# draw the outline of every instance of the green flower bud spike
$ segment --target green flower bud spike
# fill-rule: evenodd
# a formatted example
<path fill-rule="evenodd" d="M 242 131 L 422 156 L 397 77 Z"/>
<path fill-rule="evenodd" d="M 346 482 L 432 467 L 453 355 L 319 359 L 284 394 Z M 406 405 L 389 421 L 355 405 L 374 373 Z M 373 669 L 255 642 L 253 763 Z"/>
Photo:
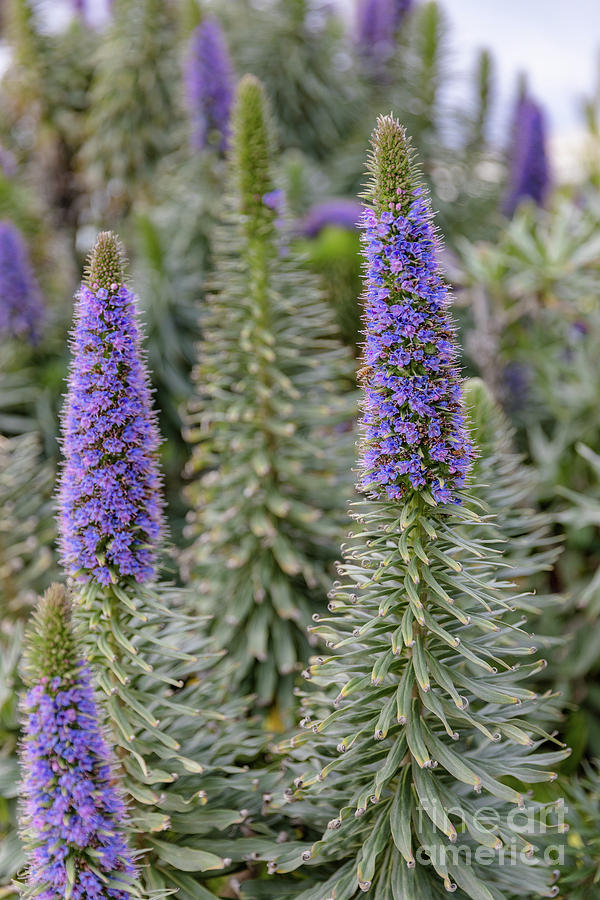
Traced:
<path fill-rule="evenodd" d="M 230 187 L 215 248 L 214 293 L 208 297 L 198 364 L 194 374 L 196 393 L 190 405 L 185 438 L 195 446 L 188 469 L 189 535 L 193 541 L 183 560 L 187 578 L 200 586 L 201 609 L 211 615 L 214 645 L 228 651 L 239 689 L 256 695 L 259 706 L 271 708 L 274 727 L 289 719 L 294 705 L 293 681 L 308 659 L 307 627 L 322 601 L 344 524 L 344 485 L 350 466 L 353 439 L 348 427 L 335 431 L 335 425 L 352 420 L 356 400 L 347 393 L 353 375 L 351 360 L 338 341 L 334 315 L 290 245 L 282 211 L 283 195 L 275 189 L 272 175 L 274 148 L 270 113 L 262 84 L 249 74 L 239 84 L 235 101 L 230 166 Z"/>

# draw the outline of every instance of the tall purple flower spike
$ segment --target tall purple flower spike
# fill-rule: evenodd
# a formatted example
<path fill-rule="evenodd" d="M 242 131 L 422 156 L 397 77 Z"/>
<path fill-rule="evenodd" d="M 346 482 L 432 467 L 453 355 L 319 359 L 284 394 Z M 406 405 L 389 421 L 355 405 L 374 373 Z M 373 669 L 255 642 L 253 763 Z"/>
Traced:
<path fill-rule="evenodd" d="M 540 206 L 544 204 L 550 187 L 550 177 L 547 153 L 546 123 L 543 110 L 537 102 L 526 95 L 519 98 L 513 128 L 513 143 L 509 155 L 509 165 L 508 188 L 503 208 L 507 216 L 512 216 L 520 201 L 528 197 Z"/>
<path fill-rule="evenodd" d="M 26 245 L 21 233 L 12 222 L 5 220 L 0 222 L 0 335 L 27 340 L 35 344 L 40 338 L 44 316 L 44 306 L 40 289 L 31 266 Z"/>
<path fill-rule="evenodd" d="M 195 28 L 191 36 L 185 71 L 185 93 L 192 124 L 191 142 L 194 149 L 201 150 L 208 146 L 212 136 L 215 135 L 218 149 L 221 153 L 227 149 L 230 132 L 230 117 L 233 100 L 234 86 L 233 71 L 224 35 L 218 22 L 214 19 L 208 18 Z"/>
<path fill-rule="evenodd" d="M 415 492 L 424 492 L 432 503 L 455 501 L 454 491 L 463 485 L 473 454 L 465 424 L 453 326 L 449 311 L 449 290 L 440 277 L 438 263 L 439 239 L 434 226 L 429 198 L 412 161 L 410 143 L 403 128 L 391 115 L 379 119 L 370 162 L 373 178 L 364 215 L 363 245 L 367 264 L 366 277 L 364 367 L 362 375 L 365 394 L 363 422 L 364 445 L 361 487 L 370 497 L 394 500 Z"/>
<path fill-rule="evenodd" d="M 74 329 L 72 335 L 72 359 L 63 427 L 63 447 L 64 461 L 60 491 L 60 540 L 63 562 L 70 574 L 80 580 L 107 584 L 129 576 L 142 583 L 153 578 L 156 548 L 161 529 L 162 508 L 157 457 L 159 438 L 151 402 L 149 378 L 142 356 L 135 298 L 123 282 L 123 255 L 118 239 L 110 232 L 100 233 L 91 256 L 88 275 L 78 294 Z"/>
<path fill-rule="evenodd" d="M 385 62 L 392 53 L 396 34 L 412 5 L 412 0 L 357 0 L 356 13 L 356 39 L 361 52 L 367 57 L 375 61 L 380 57 L 379 62 Z"/>
<path fill-rule="evenodd" d="M 30 687 L 23 704 L 24 732 L 22 751 L 23 783 L 22 833 L 28 857 L 27 895 L 40 900 L 59 900 L 68 896 L 75 900 L 103 899 L 129 900 L 136 872 L 125 838 L 127 819 L 125 806 L 116 788 L 108 750 L 101 731 L 88 670 L 78 658 L 70 622 L 69 605 L 61 585 L 53 585 L 39 603 L 27 658 Z"/>
<path fill-rule="evenodd" d="M 313 205 L 300 224 L 300 233 L 307 237 L 316 237 L 326 226 L 336 226 L 351 231 L 358 230 L 362 212 L 362 207 L 357 201 L 346 198 L 336 198 Z"/>

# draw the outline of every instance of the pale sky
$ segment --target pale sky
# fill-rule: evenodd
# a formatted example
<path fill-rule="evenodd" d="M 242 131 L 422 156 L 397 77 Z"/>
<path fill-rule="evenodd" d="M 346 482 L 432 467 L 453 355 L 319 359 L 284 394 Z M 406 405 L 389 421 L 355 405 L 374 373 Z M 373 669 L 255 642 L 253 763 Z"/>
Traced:
<path fill-rule="evenodd" d="M 493 127 L 494 134 L 502 144 L 515 92 L 518 72 L 527 71 L 531 92 L 544 104 L 554 144 L 559 154 L 579 140 L 582 132 L 581 103 L 583 97 L 592 93 L 600 76 L 600 0 L 440 0 L 451 27 L 450 40 L 452 67 L 457 78 L 451 81 L 450 97 L 459 103 L 469 98 L 472 85 L 470 78 L 478 50 L 485 47 L 492 51 L 496 67 L 496 99 Z M 74 0 L 38 0 L 52 26 L 60 28 L 71 13 Z M 86 0 L 93 19 L 103 18 L 109 0 Z M 357 0 L 328 0 L 340 7 L 351 20 Z M 220 0 L 227 4 L 233 0 Z"/>
<path fill-rule="evenodd" d="M 492 51 L 497 66 L 499 110 L 496 128 L 504 117 L 514 94 L 517 75 L 520 70 L 527 71 L 532 92 L 546 107 L 551 129 L 562 136 L 580 129 L 581 123 L 579 112 L 581 97 L 592 93 L 599 73 L 600 47 L 600 0 L 439 0 L 447 13 L 451 28 L 450 40 L 455 71 L 466 74 L 472 71 L 477 51 L 485 47 Z M 351 16 L 356 0 L 333 0 Z M 459 98 L 466 88 L 464 84 L 455 88 Z"/>
<path fill-rule="evenodd" d="M 516 74 L 523 69 L 527 72 L 532 93 L 542 101 L 547 110 L 552 131 L 564 133 L 581 128 L 581 98 L 593 92 L 600 73 L 600 3 L 596 0 L 488 0 L 442 0 L 451 20 L 458 60 L 462 68 L 462 54 L 472 57 L 477 48 L 487 46 L 492 50 L 497 65 L 500 97 L 513 96 Z"/>

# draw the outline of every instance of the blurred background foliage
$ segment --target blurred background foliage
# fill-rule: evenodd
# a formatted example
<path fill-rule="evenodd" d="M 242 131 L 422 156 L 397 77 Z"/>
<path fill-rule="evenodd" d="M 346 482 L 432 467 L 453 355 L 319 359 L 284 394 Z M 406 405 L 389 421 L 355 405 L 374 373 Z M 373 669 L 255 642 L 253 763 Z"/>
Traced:
<path fill-rule="evenodd" d="M 213 233 L 221 212 L 227 162 L 222 137 L 209 130 L 204 145 L 193 139 L 194 117 L 207 112 L 190 108 L 185 73 L 195 31 L 207 18 L 219 23 L 235 77 L 251 72 L 262 79 L 270 99 L 278 138 L 272 181 L 285 196 L 290 245 L 306 271 L 318 275 L 344 341 L 359 357 L 361 272 L 358 228 L 365 148 L 377 113 L 392 110 L 410 131 L 422 161 L 445 243 L 444 262 L 455 293 L 465 372 L 485 381 L 490 397 L 470 388 L 483 446 L 494 447 L 501 460 L 479 466 L 477 479 L 494 481 L 496 463 L 507 480 L 504 495 L 496 482 L 484 498 L 499 506 L 505 527 L 537 536 L 533 560 L 518 556 L 514 564 L 534 573 L 539 592 L 540 630 L 555 639 L 547 682 L 562 693 L 564 737 L 573 748 L 565 775 L 600 756 L 600 216 L 600 86 L 592 86 L 580 112 L 587 139 L 577 178 L 553 184 L 546 157 L 544 114 L 523 79 L 516 89 L 513 119 L 505 124 L 503 142 L 490 136 L 496 95 L 495 60 L 481 51 L 470 77 L 469 102 L 456 109 L 445 89 L 453 77 L 451 24 L 442 4 L 431 0 L 386 4 L 388 18 L 365 14 L 366 2 L 356 0 L 354 16 L 343 17 L 332 3 L 304 0 L 114 0 L 104 25 L 91 27 L 84 3 L 72 3 L 72 16 L 63 29 L 52 28 L 47 6 L 34 0 L 4 0 L 1 25 L 6 64 L 0 87 L 0 220 L 12 222 L 22 234 L 46 308 L 35 343 L 13 331 L 0 315 L 0 642 L 0 834 L 12 823 L 16 716 L 13 700 L 21 625 L 34 593 L 45 588 L 55 566 L 52 501 L 73 295 L 85 256 L 99 228 L 118 228 L 125 243 L 146 326 L 148 356 L 160 415 L 170 537 L 174 544 L 184 544 L 183 474 L 190 452 L 182 437 L 182 413 L 193 392 L 191 375 L 213 284 Z M 571 790 L 582 830 L 589 829 L 591 793 L 598 792 L 597 770 L 588 768 Z M 10 880 L 17 856 L 5 840 L 0 848 L 0 885 Z M 0 307 L 13 290 L 0 270 Z M 580 853 L 576 865 L 587 866 L 593 883 L 592 863 Z M 492 397 L 504 411 L 491 414 Z"/>

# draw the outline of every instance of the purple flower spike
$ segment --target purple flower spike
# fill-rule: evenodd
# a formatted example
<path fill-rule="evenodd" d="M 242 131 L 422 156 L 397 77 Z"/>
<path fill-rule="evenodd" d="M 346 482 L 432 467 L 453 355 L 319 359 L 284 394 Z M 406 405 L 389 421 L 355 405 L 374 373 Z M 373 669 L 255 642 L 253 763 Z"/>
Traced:
<path fill-rule="evenodd" d="M 528 197 L 540 206 L 544 204 L 550 187 L 550 178 L 547 154 L 546 126 L 544 113 L 540 105 L 525 94 L 518 102 L 513 129 L 513 143 L 509 155 L 509 170 L 508 189 L 503 209 L 507 216 L 512 216 L 520 201 Z"/>
<path fill-rule="evenodd" d="M 44 307 L 41 293 L 29 260 L 27 248 L 20 232 L 12 222 L 5 220 L 0 223 L 0 335 L 23 339 L 35 344 L 40 337 L 44 314 Z"/>
<path fill-rule="evenodd" d="M 22 757 L 24 801 L 21 826 L 28 857 L 27 894 L 41 900 L 59 900 L 68 896 L 75 900 L 129 900 L 136 892 L 130 889 L 135 882 L 136 872 L 125 838 L 127 818 L 125 806 L 116 788 L 108 750 L 101 731 L 88 670 L 78 658 L 70 622 L 69 605 L 61 585 L 53 585 L 40 602 L 34 621 L 27 662 L 31 687 L 23 702 L 24 730 Z"/>
<path fill-rule="evenodd" d="M 192 131 L 191 142 L 194 149 L 203 150 L 209 145 L 212 137 L 216 136 L 218 150 L 222 153 L 227 149 L 230 132 L 230 114 L 233 101 L 234 83 L 232 67 L 224 36 L 219 23 L 214 19 L 208 18 L 195 28 L 191 36 L 185 74 L 185 87 L 186 99 L 192 122 Z"/>
<path fill-rule="evenodd" d="M 405 17 L 412 5 L 412 0 L 357 0 L 356 15 L 356 39 L 357 45 L 362 55 L 373 63 L 380 66 L 387 62 L 393 51 L 396 35 Z"/>
<path fill-rule="evenodd" d="M 426 491 L 435 502 L 453 501 L 453 490 L 462 487 L 473 456 L 465 425 L 453 325 L 450 317 L 448 289 L 440 277 L 437 256 L 439 247 L 428 196 L 411 161 L 411 148 L 404 130 L 392 116 L 380 117 L 373 141 L 371 168 L 373 179 L 363 222 L 363 243 L 367 266 L 366 277 L 364 367 L 362 371 L 364 390 L 362 489 L 372 498 L 398 499 L 410 493 Z"/>
<path fill-rule="evenodd" d="M 394 0 L 358 0 L 357 7 L 357 42 L 361 50 L 368 56 L 375 56 L 382 48 L 388 54 L 393 40 L 394 24 Z"/>
<path fill-rule="evenodd" d="M 156 547 L 160 535 L 162 515 L 157 454 L 159 438 L 151 402 L 149 379 L 142 357 L 135 299 L 123 282 L 122 252 L 117 238 L 109 232 L 100 234 L 91 256 L 88 277 L 78 293 L 72 344 L 73 355 L 63 427 L 64 464 L 60 492 L 60 539 L 63 561 L 70 574 L 81 580 L 107 584 L 129 575 L 140 583 L 153 578 Z"/>
<path fill-rule="evenodd" d="M 356 201 L 351 199 L 335 198 L 313 206 L 300 224 L 300 233 L 306 237 L 316 237 L 326 226 L 336 226 L 351 231 L 358 230 L 362 212 L 362 206 Z"/>

